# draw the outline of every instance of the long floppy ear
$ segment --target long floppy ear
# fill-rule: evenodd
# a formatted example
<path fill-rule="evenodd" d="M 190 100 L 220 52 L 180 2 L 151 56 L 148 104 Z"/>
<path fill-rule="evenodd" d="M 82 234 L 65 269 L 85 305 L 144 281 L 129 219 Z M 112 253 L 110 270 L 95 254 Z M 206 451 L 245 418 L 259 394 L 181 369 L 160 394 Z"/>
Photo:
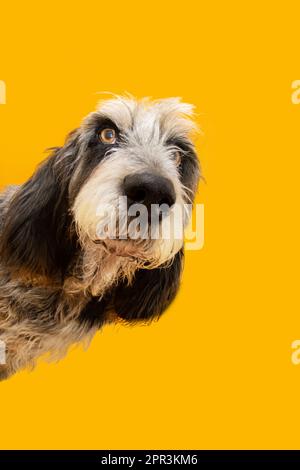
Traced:
<path fill-rule="evenodd" d="M 41 275 L 48 276 L 64 272 L 70 256 L 71 245 L 68 230 L 70 226 L 70 215 L 68 209 L 68 186 L 70 167 L 71 146 L 76 144 L 73 140 L 67 143 L 65 147 L 56 149 L 48 159 L 43 162 L 31 178 L 17 190 L 11 200 L 5 217 L 4 224 L 0 238 L 0 259 L 11 269 L 16 269 L 31 275 Z M 63 161 L 64 153 L 66 153 L 66 161 Z"/>
<path fill-rule="evenodd" d="M 175 297 L 179 287 L 183 264 L 184 254 L 183 249 L 176 254 L 171 265 L 150 270 L 144 269 L 137 270 L 133 283 L 129 285 L 123 283 L 116 288 L 114 303 L 115 310 L 118 316 L 128 321 L 149 321 L 155 318 L 159 318 Z"/>

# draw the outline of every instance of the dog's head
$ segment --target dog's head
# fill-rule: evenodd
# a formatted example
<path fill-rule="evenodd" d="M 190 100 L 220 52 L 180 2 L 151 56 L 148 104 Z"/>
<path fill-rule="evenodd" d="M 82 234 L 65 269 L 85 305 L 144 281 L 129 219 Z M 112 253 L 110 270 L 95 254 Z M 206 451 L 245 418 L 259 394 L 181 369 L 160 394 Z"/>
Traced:
<path fill-rule="evenodd" d="M 161 265 L 173 257 L 182 248 L 183 236 L 179 229 L 187 224 L 190 216 L 190 205 L 193 201 L 199 177 L 199 168 L 195 150 L 189 136 L 195 125 L 191 121 L 192 106 L 182 103 L 177 98 L 154 101 L 118 97 L 101 103 L 97 111 L 89 115 L 78 129 L 71 132 L 63 148 L 56 148 L 48 159 L 40 166 L 36 172 L 16 193 L 10 202 L 2 231 L 0 243 L 0 256 L 11 267 L 21 266 L 29 272 L 46 275 L 59 272 L 65 272 L 75 250 L 82 249 L 91 242 L 104 245 L 106 249 L 122 256 L 139 257 L 141 263 L 152 267 Z"/>

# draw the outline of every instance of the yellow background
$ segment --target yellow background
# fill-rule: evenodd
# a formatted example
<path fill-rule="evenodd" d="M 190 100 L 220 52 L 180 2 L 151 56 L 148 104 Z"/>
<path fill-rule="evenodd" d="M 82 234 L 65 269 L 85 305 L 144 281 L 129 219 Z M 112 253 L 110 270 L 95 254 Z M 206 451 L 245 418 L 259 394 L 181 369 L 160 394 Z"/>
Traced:
<path fill-rule="evenodd" d="M 300 338 L 299 283 L 299 163 L 300 107 L 291 103 L 291 81 L 300 78 L 299 45 L 299 2 L 243 2 L 183 1 L 122 2 L 112 1 L 1 3 L 0 54 L 0 78 L 7 84 L 7 104 L 0 107 L 0 145 L 1 185 L 23 182 L 42 158 L 44 148 L 61 144 L 67 132 L 75 128 L 83 117 L 95 107 L 101 91 L 158 97 L 179 96 L 197 106 L 198 122 L 205 134 L 196 141 L 207 183 L 200 186 L 198 201 L 205 203 L 205 247 L 201 251 L 187 253 L 185 273 L 180 295 L 161 321 L 149 327 L 107 327 L 97 335 L 88 351 L 76 349 L 58 364 L 40 363 L 33 373 L 23 372 L 0 384 L 0 448 L 129 448 L 300 448 L 300 367 L 291 363 L 291 341 Z"/>

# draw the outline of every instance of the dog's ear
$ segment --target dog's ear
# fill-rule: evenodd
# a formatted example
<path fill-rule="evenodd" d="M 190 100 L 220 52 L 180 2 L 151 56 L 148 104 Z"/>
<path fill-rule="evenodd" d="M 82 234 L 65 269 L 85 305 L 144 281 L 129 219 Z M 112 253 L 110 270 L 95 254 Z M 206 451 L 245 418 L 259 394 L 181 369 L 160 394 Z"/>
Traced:
<path fill-rule="evenodd" d="M 174 299 L 178 290 L 183 266 L 184 255 L 182 250 L 175 255 L 172 264 L 153 269 L 142 269 L 138 270 L 132 283 L 128 285 L 124 282 L 116 288 L 114 300 L 114 304 L 115 310 L 119 317 L 129 322 L 134 321 L 150 321 L 161 316 L 161 315 Z"/>
<path fill-rule="evenodd" d="M 73 136 L 63 148 L 54 149 L 49 158 L 43 162 L 31 178 L 17 190 L 11 199 L 5 216 L 0 238 L 0 259 L 12 270 L 16 269 L 27 274 L 49 276 L 62 273 L 68 262 L 71 246 L 68 231 L 70 224 L 70 217 L 68 205 L 68 186 L 71 165 L 69 160 L 72 155 L 72 146 L 76 145 Z M 67 156 L 64 162 L 64 152 Z"/>

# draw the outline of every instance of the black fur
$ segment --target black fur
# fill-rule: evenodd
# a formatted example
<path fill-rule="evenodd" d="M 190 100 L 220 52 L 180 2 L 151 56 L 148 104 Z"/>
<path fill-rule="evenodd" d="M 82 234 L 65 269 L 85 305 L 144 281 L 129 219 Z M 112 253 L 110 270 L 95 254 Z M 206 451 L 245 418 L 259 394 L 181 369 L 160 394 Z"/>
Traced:
<path fill-rule="evenodd" d="M 175 297 L 179 287 L 183 264 L 184 255 L 183 249 L 175 255 L 171 266 L 161 267 L 149 270 L 145 269 L 139 269 L 135 275 L 134 282 L 129 286 L 125 281 L 117 287 L 114 296 L 114 305 L 116 313 L 125 320 L 130 321 L 148 321 L 159 317 L 171 303 Z"/>
<path fill-rule="evenodd" d="M 65 270 L 72 255 L 74 245 L 70 235 L 70 217 L 68 209 L 67 183 L 68 179 L 67 175 L 59 175 L 55 166 L 57 158 L 57 152 L 41 165 L 37 171 L 24 185 L 19 188 L 11 200 L 2 232 L 0 247 L 1 260 L 5 262 L 9 267 L 14 268 L 21 266 L 23 270 L 40 275 L 51 275 Z"/>
<path fill-rule="evenodd" d="M 200 170 L 200 166 L 197 157 L 193 144 L 182 138 L 180 139 L 170 139 L 167 143 L 167 145 L 174 146 L 182 150 L 183 156 L 179 168 L 180 177 L 182 184 L 192 190 L 193 196 L 197 188 Z"/>
<path fill-rule="evenodd" d="M 87 304 L 82 311 L 78 319 L 79 323 L 87 325 L 90 327 L 97 326 L 99 329 L 105 322 L 105 314 L 106 308 L 108 304 L 108 297 L 103 298 L 93 297 Z"/>

